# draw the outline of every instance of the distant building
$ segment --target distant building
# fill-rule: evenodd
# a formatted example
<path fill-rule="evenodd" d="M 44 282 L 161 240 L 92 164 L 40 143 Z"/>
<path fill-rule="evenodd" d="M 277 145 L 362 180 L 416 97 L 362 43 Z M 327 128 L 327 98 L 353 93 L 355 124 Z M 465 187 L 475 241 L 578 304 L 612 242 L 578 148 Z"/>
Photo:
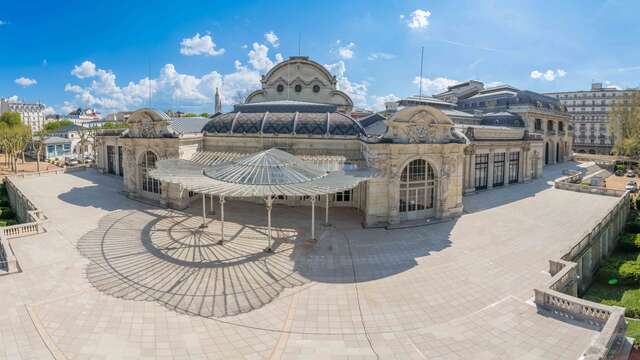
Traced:
<path fill-rule="evenodd" d="M 15 112 L 21 115 L 22 123 L 30 126 L 33 132 L 41 130 L 45 123 L 45 106 L 39 103 L 35 103 L 13 102 L 6 99 L 0 99 L 0 114 L 7 112 Z"/>
<path fill-rule="evenodd" d="M 551 93 L 545 94 L 558 100 L 565 106 L 568 112 L 572 116 L 574 124 L 574 147 L 577 152 L 596 154 L 610 154 L 615 141 L 615 136 L 610 131 L 610 119 L 609 114 L 614 104 L 625 104 L 629 102 L 632 96 L 640 90 L 635 89 L 622 90 L 610 87 L 603 87 L 603 83 L 593 83 L 590 90 Z"/>
<path fill-rule="evenodd" d="M 91 122 L 95 121 L 100 120 L 100 115 L 95 109 L 91 108 L 81 109 L 83 108 L 79 108 L 67 114 L 66 118 L 72 121 L 77 125 L 82 125 L 87 122 Z"/>
<path fill-rule="evenodd" d="M 485 88 L 483 83 L 472 80 L 449 87 L 445 92 L 433 96 L 437 99 L 455 101 L 455 110 L 475 115 L 480 118 L 482 125 L 493 126 L 515 126 L 520 123 L 530 134 L 536 134 L 544 139 L 544 164 L 553 164 L 570 159 L 573 152 L 573 128 L 571 116 L 557 99 L 531 91 L 521 90 L 507 84 Z"/>

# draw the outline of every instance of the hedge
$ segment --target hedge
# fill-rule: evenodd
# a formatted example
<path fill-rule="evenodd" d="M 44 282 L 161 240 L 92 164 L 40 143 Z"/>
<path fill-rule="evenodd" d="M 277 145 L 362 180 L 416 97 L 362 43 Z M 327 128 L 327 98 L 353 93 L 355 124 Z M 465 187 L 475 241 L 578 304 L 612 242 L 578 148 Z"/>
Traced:
<path fill-rule="evenodd" d="M 9 220 L 0 219 L 0 227 L 15 225 L 17 224 L 17 221 L 14 219 L 7 219 Z"/>
<path fill-rule="evenodd" d="M 621 254 L 617 252 L 617 254 L 606 259 L 602 263 L 596 275 L 598 281 L 605 284 L 611 279 L 617 279 L 620 285 L 636 285 L 640 284 L 640 261 L 637 260 L 637 253 L 630 254 L 626 253 Z"/>
<path fill-rule="evenodd" d="M 625 230 L 629 233 L 636 234 L 640 233 L 640 215 L 636 214 L 632 214 L 628 222 L 627 223 Z"/>
<path fill-rule="evenodd" d="M 620 236 L 619 245 L 620 249 L 624 251 L 635 252 L 640 251 L 640 234 L 625 233 Z"/>
<path fill-rule="evenodd" d="M 9 207 L 0 207 L 0 219 L 6 219 L 4 220 L 10 219 L 14 219 L 15 217 L 16 216 L 14 211 Z"/>

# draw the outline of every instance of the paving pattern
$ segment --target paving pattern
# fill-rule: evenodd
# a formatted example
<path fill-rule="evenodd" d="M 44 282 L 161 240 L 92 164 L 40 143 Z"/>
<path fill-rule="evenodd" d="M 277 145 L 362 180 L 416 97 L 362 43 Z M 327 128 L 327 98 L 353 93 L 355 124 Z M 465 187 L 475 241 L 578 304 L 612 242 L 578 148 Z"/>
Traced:
<path fill-rule="evenodd" d="M 220 225 L 217 215 L 210 215 L 205 229 L 198 228 L 202 218 L 134 202 L 121 193 L 120 178 L 86 172 L 19 179 L 19 186 L 48 215 L 47 233 L 12 241 L 23 272 L 0 278 L 0 359 L 513 359 L 577 359 L 597 332 L 580 324 L 572 324 L 538 313 L 531 303 L 532 289 L 548 280 L 548 261 L 577 239 L 615 204 L 615 198 L 552 189 L 545 179 L 465 197 L 465 215 L 449 222 L 414 228 L 392 230 L 360 228 L 358 215 L 352 209 L 332 209 L 330 226 L 318 226 L 319 238 L 316 243 L 308 241 L 310 208 L 274 206 L 274 253 L 264 253 L 266 213 L 261 205 L 238 202 L 226 202 L 225 246 L 218 245 Z M 549 179 L 569 164 L 547 168 Z M 193 203 L 193 215 L 201 204 Z"/>

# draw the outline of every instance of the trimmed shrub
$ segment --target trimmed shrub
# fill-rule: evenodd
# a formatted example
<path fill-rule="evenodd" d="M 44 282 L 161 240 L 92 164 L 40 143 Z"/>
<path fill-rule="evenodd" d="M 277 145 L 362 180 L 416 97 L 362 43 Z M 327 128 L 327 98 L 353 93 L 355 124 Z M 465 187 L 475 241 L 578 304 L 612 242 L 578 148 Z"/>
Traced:
<path fill-rule="evenodd" d="M 15 218 L 15 212 L 9 207 L 0 207 L 0 219 L 11 219 Z"/>
<path fill-rule="evenodd" d="M 10 203 L 8 199 L 4 198 L 0 198 L 0 207 L 10 207 Z"/>
<path fill-rule="evenodd" d="M 617 252 L 603 261 L 596 275 L 597 281 L 602 284 L 607 284 L 610 279 L 618 279 L 620 285 L 633 285 L 640 284 L 640 263 L 637 259 L 638 253 L 623 253 Z M 637 267 L 639 273 L 635 274 L 634 271 Z"/>
<path fill-rule="evenodd" d="M 621 265 L 618 269 L 619 276 L 621 281 L 626 284 L 640 284 L 640 262 L 636 260 L 632 261 L 627 261 L 621 264 Z"/>
<path fill-rule="evenodd" d="M 621 235 L 619 242 L 619 248 L 624 251 L 635 252 L 640 251 L 640 234 L 625 233 Z"/>
<path fill-rule="evenodd" d="M 3 220 L 5 219 L 0 219 L 0 227 L 15 225 L 17 224 L 17 221 L 13 219 Z"/>
<path fill-rule="evenodd" d="M 640 216 L 636 214 L 634 214 L 633 216 L 632 214 L 627 224 L 625 230 L 629 233 L 636 234 L 640 233 Z"/>

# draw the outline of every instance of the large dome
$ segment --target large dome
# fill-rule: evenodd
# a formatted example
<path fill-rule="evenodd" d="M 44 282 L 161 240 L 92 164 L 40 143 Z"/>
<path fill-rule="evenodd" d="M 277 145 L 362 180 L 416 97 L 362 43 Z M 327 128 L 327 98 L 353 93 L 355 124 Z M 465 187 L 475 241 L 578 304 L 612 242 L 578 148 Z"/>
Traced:
<path fill-rule="evenodd" d="M 202 128 L 204 132 L 212 134 L 266 135 L 314 136 L 323 137 L 329 136 L 336 137 L 356 138 L 366 135 L 364 130 L 359 123 L 346 114 L 337 111 L 334 105 L 307 103 L 291 101 L 277 101 L 273 102 L 236 105 L 233 112 L 216 115 Z"/>

